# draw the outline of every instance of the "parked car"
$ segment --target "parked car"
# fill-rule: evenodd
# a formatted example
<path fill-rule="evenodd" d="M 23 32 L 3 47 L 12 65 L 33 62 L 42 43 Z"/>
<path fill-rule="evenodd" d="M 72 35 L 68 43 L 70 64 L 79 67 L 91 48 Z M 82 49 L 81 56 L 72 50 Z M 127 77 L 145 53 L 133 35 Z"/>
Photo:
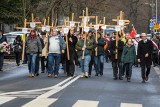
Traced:
<path fill-rule="evenodd" d="M 17 36 L 18 35 L 22 36 L 24 34 L 20 31 L 16 31 L 18 32 L 11 32 L 3 34 L 7 37 L 6 38 L 8 43 L 9 43 L 10 47 L 10 54 L 8 54 L 10 55 L 6 54 L 3 56 L 8 59 L 8 58 L 12 58 L 11 59 L 15 58 L 14 49 L 14 44 L 13 46 L 14 41 Z M 27 36 L 28 36 L 30 32 L 27 32 Z"/>

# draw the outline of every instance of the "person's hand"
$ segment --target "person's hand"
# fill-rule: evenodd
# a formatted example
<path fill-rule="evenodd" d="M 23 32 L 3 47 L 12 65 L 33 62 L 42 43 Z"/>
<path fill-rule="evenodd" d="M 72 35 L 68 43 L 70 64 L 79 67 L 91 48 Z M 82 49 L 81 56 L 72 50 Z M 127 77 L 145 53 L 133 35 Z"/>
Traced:
<path fill-rule="evenodd" d="M 98 44 L 98 41 L 95 43 Z"/>
<path fill-rule="evenodd" d="M 83 46 L 82 50 L 84 51 L 85 49 Z"/>
<path fill-rule="evenodd" d="M 69 41 L 72 42 L 73 42 L 72 38 L 69 38 Z"/>
<path fill-rule="evenodd" d="M 39 54 L 39 57 L 42 57 L 42 54 Z"/>
<path fill-rule="evenodd" d="M 83 47 L 84 48 L 86 48 L 85 44 Z"/>
<path fill-rule="evenodd" d="M 139 58 L 138 61 L 139 62 L 141 62 Z"/>
<path fill-rule="evenodd" d="M 65 53 L 64 49 L 63 51 L 62 49 L 62 53 Z"/>
<path fill-rule="evenodd" d="M 97 47 L 96 46 L 95 51 L 97 51 Z"/>
<path fill-rule="evenodd" d="M 145 55 L 146 59 L 149 55 L 147 52 Z"/>

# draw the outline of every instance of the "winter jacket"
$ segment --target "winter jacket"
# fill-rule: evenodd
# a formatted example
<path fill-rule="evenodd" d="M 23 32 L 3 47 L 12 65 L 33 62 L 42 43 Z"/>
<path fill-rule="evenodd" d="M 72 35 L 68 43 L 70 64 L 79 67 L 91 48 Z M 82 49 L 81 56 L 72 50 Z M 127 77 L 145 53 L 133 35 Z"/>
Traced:
<path fill-rule="evenodd" d="M 124 63 L 134 63 L 136 59 L 136 55 L 135 46 L 134 45 L 130 46 L 130 47 L 126 45 L 127 46 L 124 46 L 122 54 L 121 61 Z"/>
<path fill-rule="evenodd" d="M 104 47 L 106 44 L 106 40 L 105 39 L 100 37 L 99 39 L 98 37 L 98 44 L 95 46 L 98 48 L 97 53 L 98 57 L 100 55 L 104 55 L 105 51 L 104 52 Z"/>
<path fill-rule="evenodd" d="M 86 45 L 85 54 L 83 55 L 90 55 L 91 57 L 92 53 L 92 49 L 94 48 L 94 46 L 92 41 L 87 39 L 86 41 Z M 76 45 L 77 53 L 78 57 L 81 57 L 82 55 L 82 51 L 83 53 L 82 49 L 84 45 L 84 40 L 79 40 Z"/>
<path fill-rule="evenodd" d="M 31 39 L 31 38 L 29 35 L 26 39 L 26 53 L 39 53 L 37 52 L 41 53 L 42 52 L 42 48 L 40 40 L 40 38 L 36 36 L 35 38 Z"/>

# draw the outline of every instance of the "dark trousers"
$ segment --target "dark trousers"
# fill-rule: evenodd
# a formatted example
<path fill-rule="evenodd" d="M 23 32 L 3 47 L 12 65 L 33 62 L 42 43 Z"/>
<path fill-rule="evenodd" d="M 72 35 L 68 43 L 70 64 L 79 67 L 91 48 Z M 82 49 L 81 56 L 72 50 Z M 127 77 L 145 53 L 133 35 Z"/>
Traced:
<path fill-rule="evenodd" d="M 66 68 L 65 69 L 67 73 L 68 76 L 73 76 L 75 71 L 74 57 L 74 55 L 72 55 L 71 57 L 70 55 L 70 60 L 66 60 L 66 67 L 65 65 Z"/>
<path fill-rule="evenodd" d="M 158 63 L 157 53 L 153 53 L 152 56 L 153 65 L 159 64 Z"/>
<path fill-rule="evenodd" d="M 96 68 L 95 69 L 97 74 L 103 75 L 104 61 L 104 55 L 99 55 L 101 56 L 95 56 L 94 58 L 95 62 L 95 66 Z"/>
<path fill-rule="evenodd" d="M 44 73 L 46 67 L 46 71 L 48 67 L 48 60 L 47 62 L 45 56 L 42 56 L 41 59 L 41 69 Z M 45 62 L 46 60 L 46 64 Z"/>
<path fill-rule="evenodd" d="M 119 71 L 119 76 L 121 79 L 122 75 L 122 63 L 118 61 L 114 61 L 113 63 L 112 61 L 113 74 L 113 76 L 117 78 L 118 74 Z"/>
<path fill-rule="evenodd" d="M 125 63 L 126 76 L 127 78 L 131 78 L 132 72 L 132 68 L 133 64 L 131 63 Z"/>
<path fill-rule="evenodd" d="M 16 59 L 16 63 L 17 65 L 20 64 L 21 52 L 15 52 Z"/>
<path fill-rule="evenodd" d="M 93 64 L 95 68 L 95 66 L 94 55 L 92 55 L 91 58 L 91 60 L 89 64 L 89 75 L 91 75 L 92 69 Z"/>
<path fill-rule="evenodd" d="M 3 67 L 4 57 L 4 53 L 0 53 L 0 71 Z"/>
<path fill-rule="evenodd" d="M 150 73 L 151 66 L 141 66 L 141 73 L 142 79 L 145 79 L 145 77 L 148 77 Z M 146 71 L 146 69 L 147 69 L 147 70 Z"/>

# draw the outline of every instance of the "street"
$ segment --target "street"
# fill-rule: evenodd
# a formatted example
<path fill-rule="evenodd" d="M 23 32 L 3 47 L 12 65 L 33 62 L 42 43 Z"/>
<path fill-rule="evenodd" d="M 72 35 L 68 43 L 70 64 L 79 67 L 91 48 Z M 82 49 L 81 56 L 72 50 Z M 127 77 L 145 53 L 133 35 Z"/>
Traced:
<path fill-rule="evenodd" d="M 160 77 L 160 71 L 158 67 L 152 68 L 150 76 L 149 81 L 145 83 L 141 83 L 141 75 L 140 68 L 133 67 L 133 70 L 131 82 L 127 82 L 125 77 L 124 80 L 113 80 L 112 68 L 110 63 L 105 63 L 104 70 L 104 75 L 101 77 L 95 77 L 95 72 L 93 69 L 91 78 L 81 78 L 80 68 L 76 66 L 76 72 L 74 77 L 66 77 L 61 68 L 60 71 L 60 78 L 48 78 L 46 73 L 34 78 L 28 78 L 28 72 L 27 65 L 21 65 L 18 67 L 13 67 L 9 68 L 5 67 L 6 71 L 0 72 L 0 107 L 160 107 L 160 81 L 159 75 Z M 16 65 L 14 62 L 12 65 Z"/>

